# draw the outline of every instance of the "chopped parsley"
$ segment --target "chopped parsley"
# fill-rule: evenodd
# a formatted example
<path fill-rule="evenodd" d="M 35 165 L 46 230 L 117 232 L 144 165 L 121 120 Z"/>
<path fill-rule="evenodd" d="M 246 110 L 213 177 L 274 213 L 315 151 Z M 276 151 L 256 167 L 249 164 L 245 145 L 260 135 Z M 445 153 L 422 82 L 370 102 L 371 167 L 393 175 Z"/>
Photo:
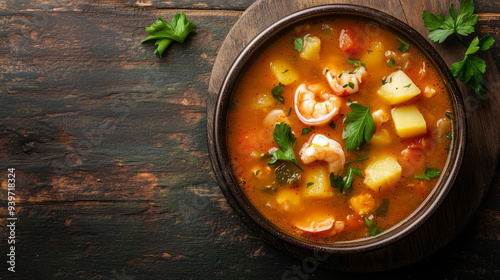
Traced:
<path fill-rule="evenodd" d="M 361 66 L 365 67 L 365 64 L 360 61 L 360 60 L 348 58 L 348 62 L 354 66 L 355 68 L 359 68 Z"/>
<path fill-rule="evenodd" d="M 307 188 L 315 183 L 313 182 L 308 182 L 307 184 Z"/>
<path fill-rule="evenodd" d="M 352 89 L 354 89 L 354 83 L 350 82 L 349 81 L 348 86 Z"/>
<path fill-rule="evenodd" d="M 296 139 L 291 130 L 291 127 L 285 123 L 275 124 L 275 129 L 273 135 L 275 142 L 279 145 L 280 149 L 269 152 L 272 157 L 268 164 L 275 164 L 279 160 L 285 160 L 290 161 L 298 167 L 302 171 L 304 171 L 300 166 L 297 161 L 294 153 L 293 148 L 296 144 Z"/>
<path fill-rule="evenodd" d="M 392 81 L 392 77 L 388 78 L 390 79 L 382 79 L 382 85 L 385 85 L 387 83 L 391 83 Z"/>
<path fill-rule="evenodd" d="M 314 130 L 314 126 L 310 127 L 312 128 L 303 128 L 302 133 L 301 131 L 301 135 L 304 135 L 309 133 Z"/>
<path fill-rule="evenodd" d="M 402 51 L 400 52 L 404 52 L 408 51 L 409 47 L 409 44 L 401 39 L 402 38 L 397 37 L 396 38 L 402 45 L 398 47 L 398 50 Z"/>
<path fill-rule="evenodd" d="M 387 63 L 387 66 L 392 67 L 394 66 L 395 61 L 393 57 L 391 57 Z"/>
<path fill-rule="evenodd" d="M 445 115 L 449 120 L 452 120 L 452 117 L 451 112 L 447 111 L 446 110 Z"/>
<path fill-rule="evenodd" d="M 409 84 L 405 86 L 404 87 L 404 88 L 408 88 L 413 84 Z"/>
<path fill-rule="evenodd" d="M 290 70 L 287 69 L 283 71 L 282 74 L 284 74 Z"/>
<path fill-rule="evenodd" d="M 332 121 L 329 123 L 329 127 L 332 129 L 335 129 L 336 126 L 334 121 Z"/>
<path fill-rule="evenodd" d="M 429 181 L 433 178 L 438 178 L 441 172 L 439 169 L 431 168 L 426 164 L 425 167 L 426 169 L 425 174 L 416 175 L 415 178 L 418 179 L 423 179 Z"/>
<path fill-rule="evenodd" d="M 365 223 L 370 229 L 373 225 L 373 221 L 370 220 L 366 217 L 364 217 Z"/>
<path fill-rule="evenodd" d="M 369 157 L 362 157 L 364 158 L 360 158 L 349 161 L 344 164 L 348 164 L 356 162 L 364 161 L 369 159 Z"/>
<path fill-rule="evenodd" d="M 453 132 L 449 132 L 446 137 L 450 140 L 453 140 Z"/>
<path fill-rule="evenodd" d="M 272 92 L 273 97 L 277 100 L 282 103 L 284 103 L 284 97 L 282 96 L 283 92 L 283 89 L 285 85 L 280 82 L 279 81 L 279 85 L 272 88 L 271 92 Z"/>
<path fill-rule="evenodd" d="M 301 52 L 303 48 L 304 42 L 304 38 L 302 37 L 295 37 L 293 41 L 294 45 L 294 48 L 299 52 Z"/>
<path fill-rule="evenodd" d="M 330 182 L 332 187 L 338 189 L 340 193 L 344 193 L 344 192 L 352 187 L 352 184 L 354 180 L 354 175 L 356 175 L 362 178 L 364 178 L 364 177 L 361 173 L 361 169 L 359 168 L 352 168 L 349 164 L 349 169 L 345 177 L 343 177 L 340 175 L 336 175 L 332 173 L 331 172 L 329 176 L 330 178 Z"/>

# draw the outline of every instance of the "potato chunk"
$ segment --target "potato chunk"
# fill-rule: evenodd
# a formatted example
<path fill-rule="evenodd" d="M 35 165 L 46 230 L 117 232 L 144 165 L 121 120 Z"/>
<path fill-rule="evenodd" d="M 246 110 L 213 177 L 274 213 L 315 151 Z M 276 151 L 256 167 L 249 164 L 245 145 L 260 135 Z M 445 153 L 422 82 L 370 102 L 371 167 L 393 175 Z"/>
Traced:
<path fill-rule="evenodd" d="M 285 60 L 278 60 L 271 62 L 270 66 L 272 71 L 274 75 L 277 79 L 280 82 L 285 85 L 287 85 L 297 80 L 299 76 L 297 72 L 294 70 L 293 65 L 288 62 Z"/>
<path fill-rule="evenodd" d="M 402 168 L 395 157 L 390 156 L 388 157 L 381 158 L 370 163 L 367 167 L 365 171 L 366 176 L 364 182 L 366 185 L 376 191 L 380 188 L 384 188 L 389 187 L 394 185 L 398 182 L 401 177 Z"/>
<path fill-rule="evenodd" d="M 304 196 L 311 197 L 321 198 L 322 197 L 333 197 L 333 189 L 330 185 L 329 177 L 329 173 L 326 167 L 320 166 L 308 171 L 303 174 L 302 186 L 301 187 L 304 193 Z M 307 185 L 308 183 L 314 183 L 308 187 Z"/>
<path fill-rule="evenodd" d="M 275 100 L 273 97 L 271 93 L 260 93 L 252 97 L 251 102 L 251 108 L 257 110 L 262 109 L 276 105 L 275 104 Z"/>
<path fill-rule="evenodd" d="M 304 42 L 303 47 L 300 53 L 300 57 L 304 59 L 311 60 L 316 61 L 314 60 L 319 60 L 319 54 L 321 46 L 321 40 L 317 37 L 308 35 L 304 37 Z"/>
<path fill-rule="evenodd" d="M 389 133 L 386 129 L 382 129 L 380 130 L 375 132 L 370 141 L 368 142 L 376 146 L 384 146 L 389 145 L 392 141 L 391 135 Z"/>
<path fill-rule="evenodd" d="M 286 211 L 288 211 L 296 209 L 300 206 L 300 194 L 297 190 L 291 189 L 280 189 L 277 195 L 276 196 L 276 202 Z"/>
<path fill-rule="evenodd" d="M 398 136 L 403 138 L 412 137 L 424 134 L 427 132 L 426 122 L 423 116 L 420 112 L 417 107 L 412 105 L 412 106 L 401 107 L 397 108 L 393 108 L 391 112 Z"/>
<path fill-rule="evenodd" d="M 375 200 L 373 196 L 368 193 L 364 193 L 353 197 L 349 200 L 350 204 L 350 208 L 360 215 L 362 216 L 369 213 L 374 210 L 375 204 Z"/>
<path fill-rule="evenodd" d="M 390 75 L 386 80 L 387 82 L 378 90 L 377 94 L 380 96 L 390 104 L 393 105 L 401 103 L 406 101 L 421 93 L 420 89 L 416 85 L 403 71 L 399 70 Z"/>

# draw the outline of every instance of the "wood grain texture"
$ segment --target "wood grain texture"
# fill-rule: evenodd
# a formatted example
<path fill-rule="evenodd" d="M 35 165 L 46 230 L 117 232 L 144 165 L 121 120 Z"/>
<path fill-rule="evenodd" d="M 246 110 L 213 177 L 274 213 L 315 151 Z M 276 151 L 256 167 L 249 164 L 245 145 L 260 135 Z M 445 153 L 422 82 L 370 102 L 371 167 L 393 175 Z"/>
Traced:
<path fill-rule="evenodd" d="M 254 1 L 157 1 L 157 6 L 141 6 L 133 1 L 107 0 L 5 0 L 0 2 L 0 226 L 0 279 L 281 279 L 284 273 L 302 265 L 302 260 L 296 260 L 266 244 L 250 233 L 226 202 L 211 171 L 206 140 L 206 102 L 211 70 L 223 41 L 242 13 L 235 11 Z M 438 253 L 419 263 L 387 273 L 367 274 L 349 274 L 320 269 L 308 275 L 310 279 L 421 279 L 430 275 L 438 279 L 495 279 L 500 273 L 500 176 L 497 167 L 497 176 L 479 210 L 460 236 Z M 170 19 L 177 12 L 185 12 L 197 25 L 198 35 L 189 38 L 183 45 L 173 44 L 161 60 L 153 55 L 154 44 L 138 44 L 147 35 L 143 30 L 159 16 Z M 17 168 L 18 219 L 15 274 L 7 273 L 6 258 L 6 168 Z M 498 42 L 498 7 L 494 5 L 488 18 L 480 17 L 480 32 L 493 32 Z M 493 52 L 498 66 L 500 49 L 496 43 Z M 200 7 L 200 3 L 217 6 L 208 8 Z M 494 2 L 474 1 L 485 6 Z"/>

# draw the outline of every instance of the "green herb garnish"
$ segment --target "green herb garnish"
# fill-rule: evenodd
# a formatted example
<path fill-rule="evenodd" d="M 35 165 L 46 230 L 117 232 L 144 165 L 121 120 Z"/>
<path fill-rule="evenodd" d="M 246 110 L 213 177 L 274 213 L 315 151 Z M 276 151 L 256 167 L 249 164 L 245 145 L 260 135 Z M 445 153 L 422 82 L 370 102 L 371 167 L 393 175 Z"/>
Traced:
<path fill-rule="evenodd" d="M 279 85 L 272 88 L 271 92 L 272 92 L 273 97 L 277 100 L 282 103 L 284 103 L 284 97 L 282 96 L 283 90 L 283 89 L 285 85 L 280 82 L 279 81 Z"/>
<path fill-rule="evenodd" d="M 409 84 L 405 86 L 404 87 L 404 88 L 408 88 L 413 84 Z"/>
<path fill-rule="evenodd" d="M 393 66 L 395 62 L 394 58 L 392 56 L 387 63 L 387 66 L 392 67 L 393 67 Z"/>
<path fill-rule="evenodd" d="M 194 29 L 197 25 L 189 21 L 184 13 L 180 13 L 175 15 L 171 24 L 159 17 L 158 18 L 155 23 L 150 26 L 145 28 L 147 32 L 150 36 L 142 40 L 141 44 L 147 41 L 152 40 L 156 40 L 155 44 L 157 47 L 154 53 L 159 55 L 161 57 L 163 53 L 174 40 L 182 44 L 189 34 L 196 34 Z"/>
<path fill-rule="evenodd" d="M 458 16 L 452 3 L 449 10 L 450 17 L 445 18 L 442 14 L 435 15 L 424 10 L 422 14 L 425 27 L 430 31 L 428 36 L 431 40 L 441 43 L 445 41 L 451 34 L 455 34 L 457 39 L 467 48 L 467 44 L 461 36 L 467 36 L 475 31 L 474 26 L 478 21 L 478 15 L 473 13 L 475 8 L 472 0 L 461 0 Z M 491 35 L 487 34 L 483 38 L 479 39 L 479 37 L 474 38 L 468 47 L 463 61 L 457 62 L 452 64 L 451 71 L 455 78 L 465 83 L 468 89 L 474 92 L 479 99 L 486 100 L 486 91 L 484 88 L 484 79 L 483 75 L 486 70 L 486 64 L 484 60 L 476 56 L 471 55 L 480 50 L 484 51 L 489 49 L 495 42 Z"/>
<path fill-rule="evenodd" d="M 423 179 L 429 181 L 430 181 L 431 178 L 438 178 L 441 172 L 439 169 L 431 168 L 426 164 L 425 167 L 426 169 L 425 174 L 416 175 L 415 178 L 418 179 Z"/>
<path fill-rule="evenodd" d="M 374 214 L 378 216 L 384 217 L 386 216 L 389 204 L 389 199 L 385 198 L 383 198 L 382 202 L 379 206 L 374 212 Z"/>
<path fill-rule="evenodd" d="M 373 225 L 373 221 L 370 220 L 366 217 L 364 217 L 365 223 L 370 229 Z"/>
<path fill-rule="evenodd" d="M 310 127 L 312 128 L 303 128 L 303 131 L 302 129 L 301 135 L 303 135 L 307 134 L 315 129 L 313 128 L 315 127 Z"/>
<path fill-rule="evenodd" d="M 359 68 L 361 66 L 365 67 L 365 64 L 360 61 L 360 60 L 348 58 L 348 62 L 354 66 L 354 67 Z"/>
<path fill-rule="evenodd" d="M 447 111 L 446 110 L 445 115 L 449 120 L 452 120 L 452 117 L 451 112 Z"/>
<path fill-rule="evenodd" d="M 351 82 L 349 82 L 348 85 L 351 89 L 354 89 L 354 84 Z"/>
<path fill-rule="evenodd" d="M 396 37 L 397 40 L 401 43 L 402 43 L 402 45 L 398 47 L 398 50 L 402 51 L 400 52 L 404 52 L 408 51 L 409 47 L 409 44 L 401 39 L 402 38 Z"/>
<path fill-rule="evenodd" d="M 372 228 L 369 233 L 371 236 L 375 236 L 378 232 L 382 232 L 383 230 L 380 228 L 376 226 Z"/>
<path fill-rule="evenodd" d="M 344 192 L 352 187 L 352 184 L 354 180 L 354 175 L 356 175 L 362 178 L 364 178 L 362 174 L 361 173 L 361 169 L 359 168 L 352 168 L 349 164 L 349 169 L 346 176 L 344 178 L 340 175 L 335 175 L 332 173 L 330 173 L 330 182 L 332 187 L 338 189 L 340 193 L 344 193 Z"/>
<path fill-rule="evenodd" d="M 304 171 L 300 166 L 296 160 L 295 155 L 293 149 L 296 143 L 296 139 L 291 131 L 291 127 L 285 123 L 275 124 L 275 129 L 273 133 L 274 140 L 280 148 L 269 153 L 273 156 L 272 157 L 268 164 L 275 164 L 279 160 L 286 160 L 290 161 L 296 165 L 302 172 Z"/>
<path fill-rule="evenodd" d="M 375 126 L 374 122 L 370 113 L 370 107 L 366 107 L 360 104 L 356 103 L 351 103 L 349 106 L 352 111 L 348 113 L 344 122 L 345 126 L 345 133 L 342 138 L 346 140 L 346 150 L 349 151 L 355 149 L 359 147 L 363 144 L 368 142 L 374 134 L 375 130 Z"/>
<path fill-rule="evenodd" d="M 386 80 L 382 79 L 382 85 L 385 85 L 387 83 L 391 83 L 392 81 L 392 77 L 388 78 L 390 79 L 384 79 Z"/>
<path fill-rule="evenodd" d="M 334 121 L 332 121 L 329 123 L 329 127 L 332 129 L 335 129 L 336 126 Z"/>
<path fill-rule="evenodd" d="M 307 188 L 315 183 L 313 182 L 308 182 L 307 184 Z"/>
<path fill-rule="evenodd" d="M 369 159 L 369 157 L 362 157 L 364 158 L 355 159 L 347 162 L 344 164 L 348 164 L 356 162 L 364 161 Z"/>
<path fill-rule="evenodd" d="M 453 140 L 453 132 L 449 132 L 446 137 L 450 140 Z"/>
<path fill-rule="evenodd" d="M 293 41 L 295 49 L 299 52 L 301 52 L 303 48 L 304 42 L 304 38 L 302 37 L 295 37 Z"/>

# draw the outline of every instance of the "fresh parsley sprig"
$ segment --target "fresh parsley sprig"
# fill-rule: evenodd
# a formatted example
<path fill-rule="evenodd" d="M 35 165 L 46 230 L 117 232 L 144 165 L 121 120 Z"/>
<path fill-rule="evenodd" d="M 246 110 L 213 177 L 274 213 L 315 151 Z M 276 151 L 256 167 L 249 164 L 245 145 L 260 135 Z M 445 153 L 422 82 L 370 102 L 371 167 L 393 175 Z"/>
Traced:
<path fill-rule="evenodd" d="M 274 140 L 280 148 L 269 153 L 273 156 L 272 157 L 268 164 L 275 164 L 279 160 L 285 160 L 290 161 L 296 165 L 302 172 L 304 171 L 297 162 L 293 149 L 296 143 L 296 138 L 292 132 L 291 127 L 285 123 L 275 124 L 275 129 L 273 133 Z"/>
<path fill-rule="evenodd" d="M 141 44 L 147 41 L 152 40 L 156 40 L 155 45 L 158 46 L 154 53 L 159 55 L 161 57 L 163 53 L 172 42 L 176 41 L 182 44 L 189 34 L 197 34 L 193 29 L 197 26 L 193 22 L 189 21 L 184 13 L 180 13 L 175 15 L 171 24 L 159 17 L 158 18 L 155 23 L 150 26 L 145 28 L 147 33 L 151 35 L 143 40 L 142 39 Z"/>
<path fill-rule="evenodd" d="M 476 36 L 468 46 L 462 36 L 467 36 L 475 31 L 474 26 L 478 20 L 478 15 L 473 13 L 475 8 L 472 0 L 460 0 L 460 6 L 458 16 L 452 3 L 449 10 L 450 17 L 445 18 L 442 14 L 435 15 L 424 10 L 422 14 L 425 26 L 429 31 L 429 39 L 441 43 L 445 41 L 450 35 L 455 34 L 458 39 L 467 49 L 464 60 L 456 63 L 452 63 L 451 71 L 455 78 L 465 83 L 468 89 L 474 92 L 479 99 L 486 100 L 486 91 L 484 88 L 484 79 L 483 75 L 486 70 L 486 64 L 484 60 L 476 56 L 472 55 L 480 50 L 488 50 L 495 41 L 489 34 L 480 39 Z"/>
<path fill-rule="evenodd" d="M 426 163 L 425 167 L 426 169 L 425 174 L 415 175 L 415 178 L 418 179 L 423 179 L 429 181 L 433 178 L 438 178 L 441 172 L 440 170 L 435 168 L 430 168 Z"/>
<path fill-rule="evenodd" d="M 271 91 L 273 97 L 280 102 L 284 104 L 284 97 L 282 96 L 283 92 L 283 89 L 285 85 L 280 82 L 279 81 L 279 85 L 272 88 Z"/>
<path fill-rule="evenodd" d="M 347 190 L 351 188 L 354 180 L 354 175 L 356 175 L 362 178 L 364 178 L 364 177 L 361 172 L 361 168 L 352 168 L 349 164 L 349 169 L 346 176 L 344 178 L 340 175 L 336 175 L 332 173 L 329 174 L 330 182 L 332 187 L 338 189 L 340 193 L 342 193 Z"/>
<path fill-rule="evenodd" d="M 349 151 L 355 149 L 359 147 L 363 144 L 368 142 L 374 134 L 375 130 L 375 125 L 372 117 L 370 111 L 370 107 L 366 107 L 360 104 L 356 103 L 352 103 L 348 106 L 351 108 L 352 112 L 347 113 L 346 119 L 344 120 L 345 128 L 345 133 L 343 137 L 346 141 L 346 150 Z"/>
<path fill-rule="evenodd" d="M 486 70 L 486 62 L 482 59 L 476 56 L 472 55 L 473 54 L 480 50 L 488 50 L 495 42 L 491 35 L 487 34 L 482 38 L 475 37 L 467 49 L 464 60 L 452 64 L 451 71 L 455 78 L 465 83 L 468 89 L 472 91 L 482 100 L 487 100 L 486 91 L 484 88 L 484 79 L 483 75 Z"/>

